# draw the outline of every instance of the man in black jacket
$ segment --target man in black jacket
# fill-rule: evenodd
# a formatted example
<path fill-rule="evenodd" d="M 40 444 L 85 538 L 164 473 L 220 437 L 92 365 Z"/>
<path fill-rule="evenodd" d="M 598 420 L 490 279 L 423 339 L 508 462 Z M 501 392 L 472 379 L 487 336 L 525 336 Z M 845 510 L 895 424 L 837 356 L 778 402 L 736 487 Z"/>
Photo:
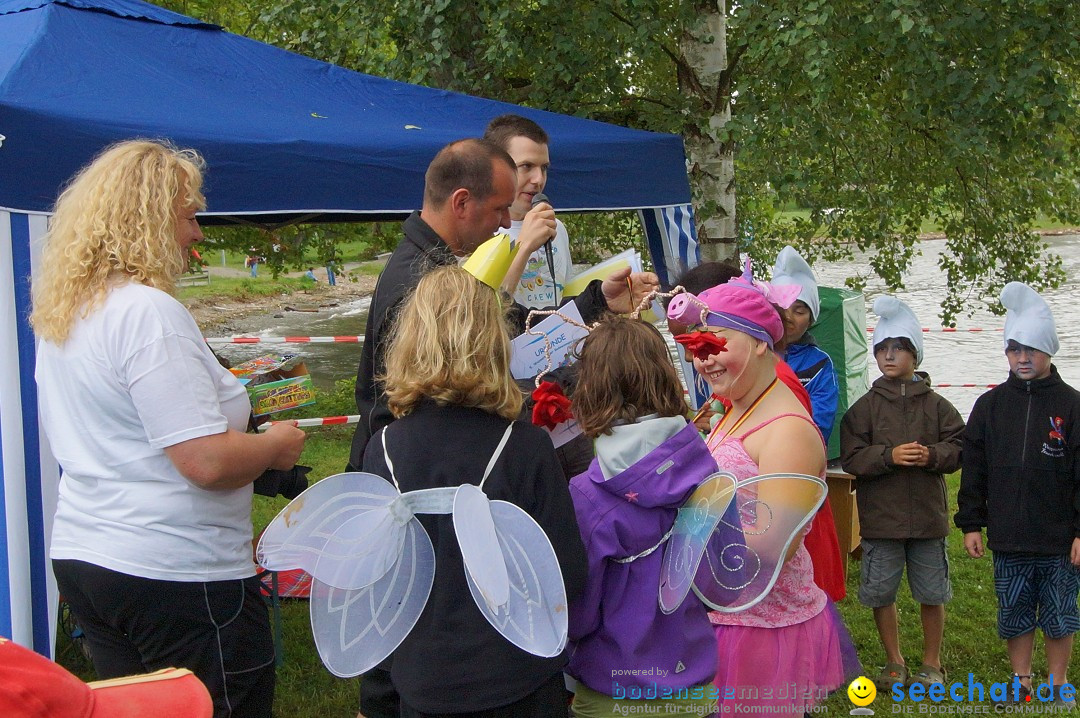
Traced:
<path fill-rule="evenodd" d="M 500 228 L 510 227 L 509 209 L 517 193 L 516 164 L 501 147 L 484 139 L 465 139 L 448 144 L 434 157 L 425 174 L 425 191 L 421 210 L 410 215 L 403 224 L 404 238 L 395 249 L 380 276 L 372 297 L 358 371 L 355 394 L 361 419 L 355 431 L 347 471 L 359 471 L 363 465 L 364 451 L 372 435 L 395 419 L 387 407 L 381 383 L 376 378 L 385 370 L 385 351 L 393 321 L 406 298 L 424 274 L 438 267 L 457 263 L 457 258 L 469 255 Z M 586 323 L 595 321 L 604 310 L 626 312 L 659 284 L 655 273 L 631 273 L 621 269 L 602 282 L 594 280 L 574 301 Z M 361 713 L 368 718 L 397 718 L 398 699 L 385 664 L 364 675 L 361 680 Z M 527 310 L 516 304 L 511 319 L 522 331 Z"/>
<path fill-rule="evenodd" d="M 368 439 L 393 420 L 375 377 L 383 371 L 386 333 L 403 302 L 422 276 L 438 266 L 453 264 L 490 238 L 498 229 L 510 227 L 509 208 L 516 196 L 516 166 L 510 155 L 494 143 L 481 139 L 464 139 L 449 144 L 438 153 L 426 172 L 423 206 L 403 222 L 404 237 L 387 262 L 372 297 L 357 376 L 355 394 L 361 419 L 354 434 L 348 471 L 360 470 Z M 604 311 L 629 312 L 650 291 L 658 287 L 658 277 L 650 272 L 630 274 L 629 270 L 619 270 L 603 281 L 593 281 L 573 300 L 586 324 L 597 320 Z M 525 307 L 515 304 L 510 318 L 520 331 L 524 330 Z"/>

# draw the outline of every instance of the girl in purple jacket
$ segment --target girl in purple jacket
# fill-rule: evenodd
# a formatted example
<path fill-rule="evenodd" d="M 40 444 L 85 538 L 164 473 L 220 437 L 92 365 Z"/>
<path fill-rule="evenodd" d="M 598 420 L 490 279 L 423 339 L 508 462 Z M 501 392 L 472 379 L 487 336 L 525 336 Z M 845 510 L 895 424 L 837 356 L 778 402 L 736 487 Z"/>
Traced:
<path fill-rule="evenodd" d="M 573 398 L 573 413 L 586 435 L 595 439 L 596 457 L 586 472 L 571 479 L 570 490 L 588 559 L 588 573 L 583 596 L 570 604 L 569 629 L 571 656 L 567 672 L 579 682 L 573 706 L 575 716 L 610 716 L 616 706 L 642 706 L 637 712 L 654 710 L 661 715 L 709 715 L 716 710 L 716 689 L 710 684 L 716 672 L 716 644 L 704 604 L 691 595 L 670 615 L 660 611 L 658 593 L 665 542 L 670 535 L 678 510 L 697 486 L 718 469 L 695 426 L 687 422 L 682 389 L 661 334 L 646 322 L 616 317 L 597 326 L 585 340 L 579 362 L 579 377 Z"/>

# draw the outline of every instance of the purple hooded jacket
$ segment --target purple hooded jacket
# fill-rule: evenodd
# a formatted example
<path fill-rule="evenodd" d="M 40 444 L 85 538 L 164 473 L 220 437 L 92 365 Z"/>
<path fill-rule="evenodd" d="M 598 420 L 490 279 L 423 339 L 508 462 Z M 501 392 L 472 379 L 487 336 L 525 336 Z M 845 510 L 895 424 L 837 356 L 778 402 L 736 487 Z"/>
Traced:
<path fill-rule="evenodd" d="M 718 470 L 717 465 L 693 423 L 679 428 L 672 418 L 646 419 L 628 427 L 616 427 L 615 437 L 601 437 L 597 442 L 597 457 L 586 472 L 572 479 L 570 489 L 589 564 L 584 594 L 570 603 L 569 624 L 571 655 L 567 672 L 595 691 L 611 696 L 615 686 L 668 687 L 677 688 L 708 684 L 716 676 L 717 642 L 703 603 L 692 592 L 672 614 L 664 615 L 658 604 L 660 573 L 665 545 L 661 541 L 672 527 L 678 510 L 701 481 Z M 612 475 L 612 467 L 629 466 Z M 631 562 L 617 561 L 632 556 L 639 556 Z M 646 434 L 652 442 L 641 441 Z"/>

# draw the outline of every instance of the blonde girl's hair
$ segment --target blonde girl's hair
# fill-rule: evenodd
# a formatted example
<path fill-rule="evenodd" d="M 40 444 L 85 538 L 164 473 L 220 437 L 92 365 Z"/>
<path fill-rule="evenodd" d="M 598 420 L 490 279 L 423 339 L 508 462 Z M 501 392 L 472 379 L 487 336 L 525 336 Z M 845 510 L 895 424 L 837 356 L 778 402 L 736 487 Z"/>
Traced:
<path fill-rule="evenodd" d="M 572 413 L 586 436 L 593 438 L 610 432 L 617 423 L 631 423 L 641 416 L 656 414 L 662 417 L 685 416 L 687 409 L 680 381 L 673 365 L 665 342 L 659 331 L 649 323 L 623 317 L 614 317 L 604 320 L 589 333 L 579 351 L 578 378 L 572 399 Z"/>
<path fill-rule="evenodd" d="M 185 258 L 176 240 L 177 216 L 182 209 L 205 209 L 205 199 L 201 191 L 204 162 L 195 150 L 180 150 L 164 142 L 132 139 L 108 147 L 72 178 L 57 200 L 42 254 L 41 271 L 33 282 L 33 309 L 29 319 L 38 337 L 60 345 L 66 340 L 77 318 L 85 318 L 95 311 L 113 285 L 123 278 L 172 293 L 176 277 L 183 272 Z"/>
<path fill-rule="evenodd" d="M 390 410 L 397 418 L 411 413 L 422 400 L 429 399 L 440 405 L 476 407 L 510 420 L 518 418 L 524 397 L 510 374 L 510 341 L 504 314 L 494 291 L 460 268 L 449 266 L 436 269 L 422 278 L 397 317 L 387 353 L 385 374 L 381 377 Z"/>

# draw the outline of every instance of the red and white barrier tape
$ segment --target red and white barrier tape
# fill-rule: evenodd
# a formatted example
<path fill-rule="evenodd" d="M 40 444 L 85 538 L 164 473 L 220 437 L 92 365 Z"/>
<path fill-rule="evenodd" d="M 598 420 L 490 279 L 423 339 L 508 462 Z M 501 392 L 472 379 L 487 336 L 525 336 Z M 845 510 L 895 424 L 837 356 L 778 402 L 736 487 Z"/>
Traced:
<path fill-rule="evenodd" d="M 970 383 L 937 383 L 932 385 L 932 388 L 984 388 L 988 389 L 995 388 L 999 384 L 993 383 L 986 384 Z"/>
<path fill-rule="evenodd" d="M 364 336 L 295 336 L 273 337 L 230 336 L 232 337 L 209 337 L 204 340 L 209 344 L 255 344 L 259 343 L 268 344 L 299 343 L 363 343 Z M 1004 328 L 979 328 L 921 327 L 923 333 L 979 333 L 1002 332 Z M 873 333 L 874 327 L 866 327 L 867 333 Z"/>
<path fill-rule="evenodd" d="M 315 336 L 258 337 L 240 336 L 222 337 L 204 338 L 208 344 L 254 344 L 258 343 L 271 344 L 296 343 L 363 343 L 364 336 Z"/>
<path fill-rule="evenodd" d="M 307 418 L 287 421 L 294 421 L 298 427 L 310 427 L 352 424 L 358 423 L 361 417 L 360 415 L 349 415 L 345 416 L 339 416 L 315 418 Z M 259 426 L 260 431 L 266 430 L 274 422 L 270 421 Z"/>
<path fill-rule="evenodd" d="M 941 327 L 922 327 L 921 330 L 924 333 L 976 333 L 1003 332 L 1003 328 L 983 328 L 979 327 L 967 328 Z M 867 333 L 873 333 L 875 327 L 866 327 Z"/>

